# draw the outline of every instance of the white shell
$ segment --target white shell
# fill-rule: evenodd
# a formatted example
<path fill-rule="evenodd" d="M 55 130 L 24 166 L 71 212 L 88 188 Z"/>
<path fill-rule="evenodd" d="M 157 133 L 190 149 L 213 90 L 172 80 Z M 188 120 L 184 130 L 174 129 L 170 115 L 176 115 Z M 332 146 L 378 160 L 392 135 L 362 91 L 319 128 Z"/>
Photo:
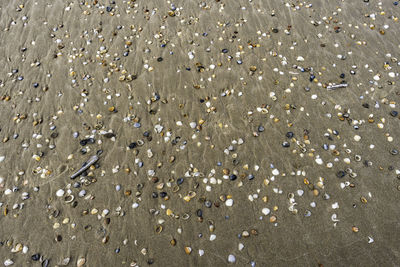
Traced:
<path fill-rule="evenodd" d="M 64 195 L 65 191 L 63 189 L 59 189 L 56 193 L 57 198 L 58 197 L 62 197 Z"/>
<path fill-rule="evenodd" d="M 268 208 L 264 208 L 263 207 L 262 212 L 264 215 L 268 215 L 270 213 L 270 209 Z"/>
<path fill-rule="evenodd" d="M 237 262 L 236 261 L 236 259 L 234 255 L 230 254 L 228 257 L 228 262 L 233 263 Z"/>
<path fill-rule="evenodd" d="M 77 263 L 77 267 L 80 267 L 84 265 L 86 261 L 86 259 L 85 258 L 81 258 L 79 259 L 78 259 Z"/>
<path fill-rule="evenodd" d="M 9 266 L 15 263 L 10 259 L 6 259 L 4 262 L 4 266 Z"/>

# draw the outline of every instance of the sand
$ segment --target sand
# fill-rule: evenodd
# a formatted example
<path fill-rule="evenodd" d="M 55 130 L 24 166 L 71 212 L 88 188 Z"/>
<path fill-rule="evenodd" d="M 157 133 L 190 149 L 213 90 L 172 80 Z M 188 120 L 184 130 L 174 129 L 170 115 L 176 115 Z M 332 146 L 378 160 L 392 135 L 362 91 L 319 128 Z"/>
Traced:
<path fill-rule="evenodd" d="M 0 2 L 0 138 L 0 245 L 0 262 L 17 266 L 63 266 L 69 257 L 69 266 L 247 266 L 398 266 L 400 259 L 398 244 L 400 234 L 398 201 L 400 192 L 399 139 L 399 26 L 400 6 L 390 1 L 316 1 L 226 1 L 157 1 L 26 1 Z M 99 161 L 76 180 L 69 177 L 100 150 Z M 339 84 L 348 85 L 332 90 L 327 89 Z M 180 177 L 184 179 L 178 191 L 177 181 Z"/>

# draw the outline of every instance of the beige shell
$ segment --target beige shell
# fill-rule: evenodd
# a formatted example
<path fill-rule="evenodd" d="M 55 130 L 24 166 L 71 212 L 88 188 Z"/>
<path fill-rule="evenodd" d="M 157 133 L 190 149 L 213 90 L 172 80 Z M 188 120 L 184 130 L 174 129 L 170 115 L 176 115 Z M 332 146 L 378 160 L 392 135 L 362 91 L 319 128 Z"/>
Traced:
<path fill-rule="evenodd" d="M 77 267 L 81 267 L 82 266 L 86 263 L 86 259 L 84 258 L 79 258 L 77 261 Z"/>

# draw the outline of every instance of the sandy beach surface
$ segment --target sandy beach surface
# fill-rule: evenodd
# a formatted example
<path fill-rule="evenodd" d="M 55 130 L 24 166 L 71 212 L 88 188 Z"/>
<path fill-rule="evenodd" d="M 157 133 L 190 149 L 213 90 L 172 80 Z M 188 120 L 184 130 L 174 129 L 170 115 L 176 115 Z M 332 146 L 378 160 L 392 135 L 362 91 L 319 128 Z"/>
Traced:
<path fill-rule="evenodd" d="M 379 266 L 400 266 L 400 215 L 399 115 L 400 89 L 400 2 L 389 0 L 205 0 L 90 1 L 66 0 L 0 0 L 0 227 L 0 265 L 9 266 Z"/>

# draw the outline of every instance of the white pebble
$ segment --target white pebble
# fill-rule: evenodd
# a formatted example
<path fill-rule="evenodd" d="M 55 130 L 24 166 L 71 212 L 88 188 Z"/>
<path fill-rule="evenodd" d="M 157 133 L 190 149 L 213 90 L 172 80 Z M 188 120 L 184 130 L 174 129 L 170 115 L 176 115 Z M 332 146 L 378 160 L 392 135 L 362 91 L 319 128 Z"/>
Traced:
<path fill-rule="evenodd" d="M 302 56 L 298 56 L 296 60 L 299 62 L 300 62 L 304 61 L 304 58 Z"/>
<path fill-rule="evenodd" d="M 132 208 L 136 209 L 139 205 L 138 203 L 133 203 Z"/>
<path fill-rule="evenodd" d="M 279 170 L 278 169 L 274 169 L 272 172 L 273 175 L 279 175 Z"/>
<path fill-rule="evenodd" d="M 5 156 L 0 156 L 0 162 L 3 162 L 5 160 Z"/>
<path fill-rule="evenodd" d="M 216 235 L 214 234 L 213 233 L 210 237 L 210 241 L 214 241 L 216 239 Z"/>
<path fill-rule="evenodd" d="M 357 142 L 361 140 L 361 136 L 357 135 L 355 135 L 354 138 L 355 141 Z"/>
<path fill-rule="evenodd" d="M 200 249 L 199 252 L 199 256 L 203 256 L 204 254 L 204 250 Z"/>

